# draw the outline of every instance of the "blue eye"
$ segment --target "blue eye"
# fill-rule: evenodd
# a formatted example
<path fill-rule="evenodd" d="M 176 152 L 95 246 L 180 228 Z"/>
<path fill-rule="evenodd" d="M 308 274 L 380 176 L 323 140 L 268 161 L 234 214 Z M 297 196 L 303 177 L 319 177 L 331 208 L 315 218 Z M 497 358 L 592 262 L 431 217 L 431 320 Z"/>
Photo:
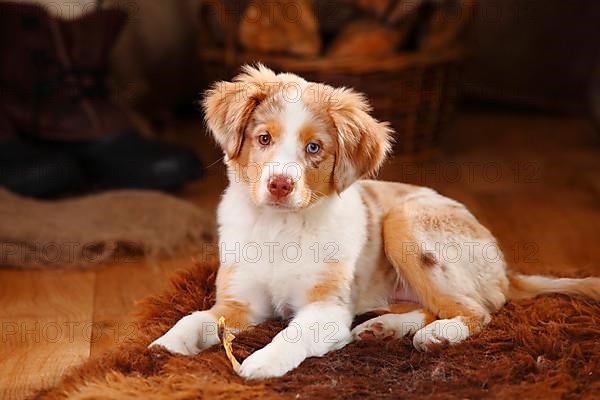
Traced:
<path fill-rule="evenodd" d="M 306 151 L 311 154 L 316 154 L 320 149 L 320 145 L 316 143 L 312 142 L 306 146 Z"/>

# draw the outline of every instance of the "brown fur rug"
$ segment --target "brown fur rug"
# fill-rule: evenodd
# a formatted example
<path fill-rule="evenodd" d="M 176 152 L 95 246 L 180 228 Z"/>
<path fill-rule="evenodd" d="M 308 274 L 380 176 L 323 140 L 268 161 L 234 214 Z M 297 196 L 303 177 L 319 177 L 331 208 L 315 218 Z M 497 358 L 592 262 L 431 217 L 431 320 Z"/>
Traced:
<path fill-rule="evenodd" d="M 371 397 L 376 398 L 419 398 L 442 399 L 452 398 L 537 399 L 600 399 L 600 304 L 593 304 L 559 295 L 545 296 L 534 300 L 511 302 L 496 315 L 490 325 L 480 334 L 457 346 L 422 354 L 413 348 L 409 339 L 353 343 L 321 358 L 309 358 L 297 369 L 278 379 L 245 382 L 234 373 L 222 347 L 216 345 L 200 355 L 191 357 L 173 356 L 162 350 L 148 350 L 146 346 L 183 316 L 192 311 L 209 307 L 213 303 L 216 263 L 205 263 L 178 274 L 168 292 L 144 301 L 139 310 L 139 337 L 111 352 L 89 361 L 66 376 L 58 385 L 36 394 L 38 399 L 131 399 L 144 398 L 177 399 L 206 398 L 214 399 L 287 398 L 346 399 Z M 234 353 L 240 361 L 255 350 L 265 345 L 286 324 L 280 321 L 266 323 L 240 334 L 233 344 Z"/>
<path fill-rule="evenodd" d="M 215 230 L 212 214 L 198 208 L 192 204 L 169 195 L 149 190 L 132 190 L 112 191 L 75 198 L 53 201 L 42 201 L 22 197 L 0 188 L 0 266 L 19 268 L 36 268 L 59 267 L 64 268 L 97 266 L 109 262 L 127 262 L 138 256 L 153 258 L 183 254 L 201 254 L 207 243 L 214 241 Z"/>

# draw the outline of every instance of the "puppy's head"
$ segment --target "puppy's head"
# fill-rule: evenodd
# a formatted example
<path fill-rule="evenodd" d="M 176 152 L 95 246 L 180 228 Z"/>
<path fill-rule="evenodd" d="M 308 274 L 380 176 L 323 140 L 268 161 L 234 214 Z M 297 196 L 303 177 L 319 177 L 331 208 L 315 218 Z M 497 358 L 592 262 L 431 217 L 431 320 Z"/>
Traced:
<path fill-rule="evenodd" d="M 245 66 L 242 73 L 229 82 L 218 82 L 206 94 L 203 103 L 207 125 L 225 154 L 225 159 L 231 173 L 230 177 L 247 185 L 250 196 L 256 205 L 293 211 L 308 207 L 323 197 L 342 192 L 357 179 L 375 174 L 390 148 L 392 131 L 386 123 L 380 123 L 368 114 L 371 109 L 363 95 L 349 89 L 308 82 L 294 74 L 277 74 L 262 65 L 255 67 Z"/>

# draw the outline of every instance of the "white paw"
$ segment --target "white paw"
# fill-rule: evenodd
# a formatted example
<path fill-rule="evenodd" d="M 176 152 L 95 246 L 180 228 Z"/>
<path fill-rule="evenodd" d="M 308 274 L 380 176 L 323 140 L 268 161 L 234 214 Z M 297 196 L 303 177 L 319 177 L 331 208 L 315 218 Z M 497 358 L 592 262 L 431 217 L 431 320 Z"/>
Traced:
<path fill-rule="evenodd" d="M 407 335 L 413 334 L 424 326 L 425 317 L 421 311 L 413 311 L 412 312 L 400 314 L 385 314 L 367 321 L 355 327 L 352 331 L 353 338 L 356 340 L 363 340 L 372 338 L 381 339 L 390 337 L 401 338 Z"/>
<path fill-rule="evenodd" d="M 305 359 L 304 355 L 299 356 L 295 355 L 293 351 L 286 351 L 282 348 L 279 352 L 269 345 L 267 346 L 253 353 L 242 363 L 239 371 L 239 375 L 247 379 L 261 379 L 273 377 L 278 377 L 282 376 L 299 365 Z"/>
<path fill-rule="evenodd" d="M 462 317 L 456 317 L 451 319 L 445 319 L 437 320 L 416 332 L 413 338 L 413 345 L 417 350 L 426 351 L 430 350 L 436 347 L 448 345 L 455 345 L 465 340 L 469 335 L 469 330 L 463 321 Z"/>
<path fill-rule="evenodd" d="M 202 350 L 211 345 L 218 343 L 218 333 L 216 320 L 209 314 L 205 312 L 196 312 L 182 318 L 166 333 L 151 343 L 148 347 L 159 346 L 163 347 L 172 353 L 184 355 L 193 355 L 198 353 Z"/>
<path fill-rule="evenodd" d="M 171 333 L 169 330 L 166 334 L 160 337 L 151 343 L 148 347 L 160 346 L 172 353 L 184 355 L 194 355 L 200 352 L 201 349 L 198 346 L 197 341 L 189 337 L 176 335 Z"/>

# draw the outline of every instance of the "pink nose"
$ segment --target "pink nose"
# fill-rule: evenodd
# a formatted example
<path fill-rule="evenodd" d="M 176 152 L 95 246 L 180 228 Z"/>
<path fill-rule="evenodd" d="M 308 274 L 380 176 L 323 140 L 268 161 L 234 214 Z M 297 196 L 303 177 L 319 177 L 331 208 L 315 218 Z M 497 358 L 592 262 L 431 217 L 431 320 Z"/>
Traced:
<path fill-rule="evenodd" d="M 279 175 L 271 178 L 268 183 L 269 192 L 273 195 L 278 199 L 283 198 L 290 194 L 293 190 L 294 184 L 291 179 L 284 176 Z"/>

